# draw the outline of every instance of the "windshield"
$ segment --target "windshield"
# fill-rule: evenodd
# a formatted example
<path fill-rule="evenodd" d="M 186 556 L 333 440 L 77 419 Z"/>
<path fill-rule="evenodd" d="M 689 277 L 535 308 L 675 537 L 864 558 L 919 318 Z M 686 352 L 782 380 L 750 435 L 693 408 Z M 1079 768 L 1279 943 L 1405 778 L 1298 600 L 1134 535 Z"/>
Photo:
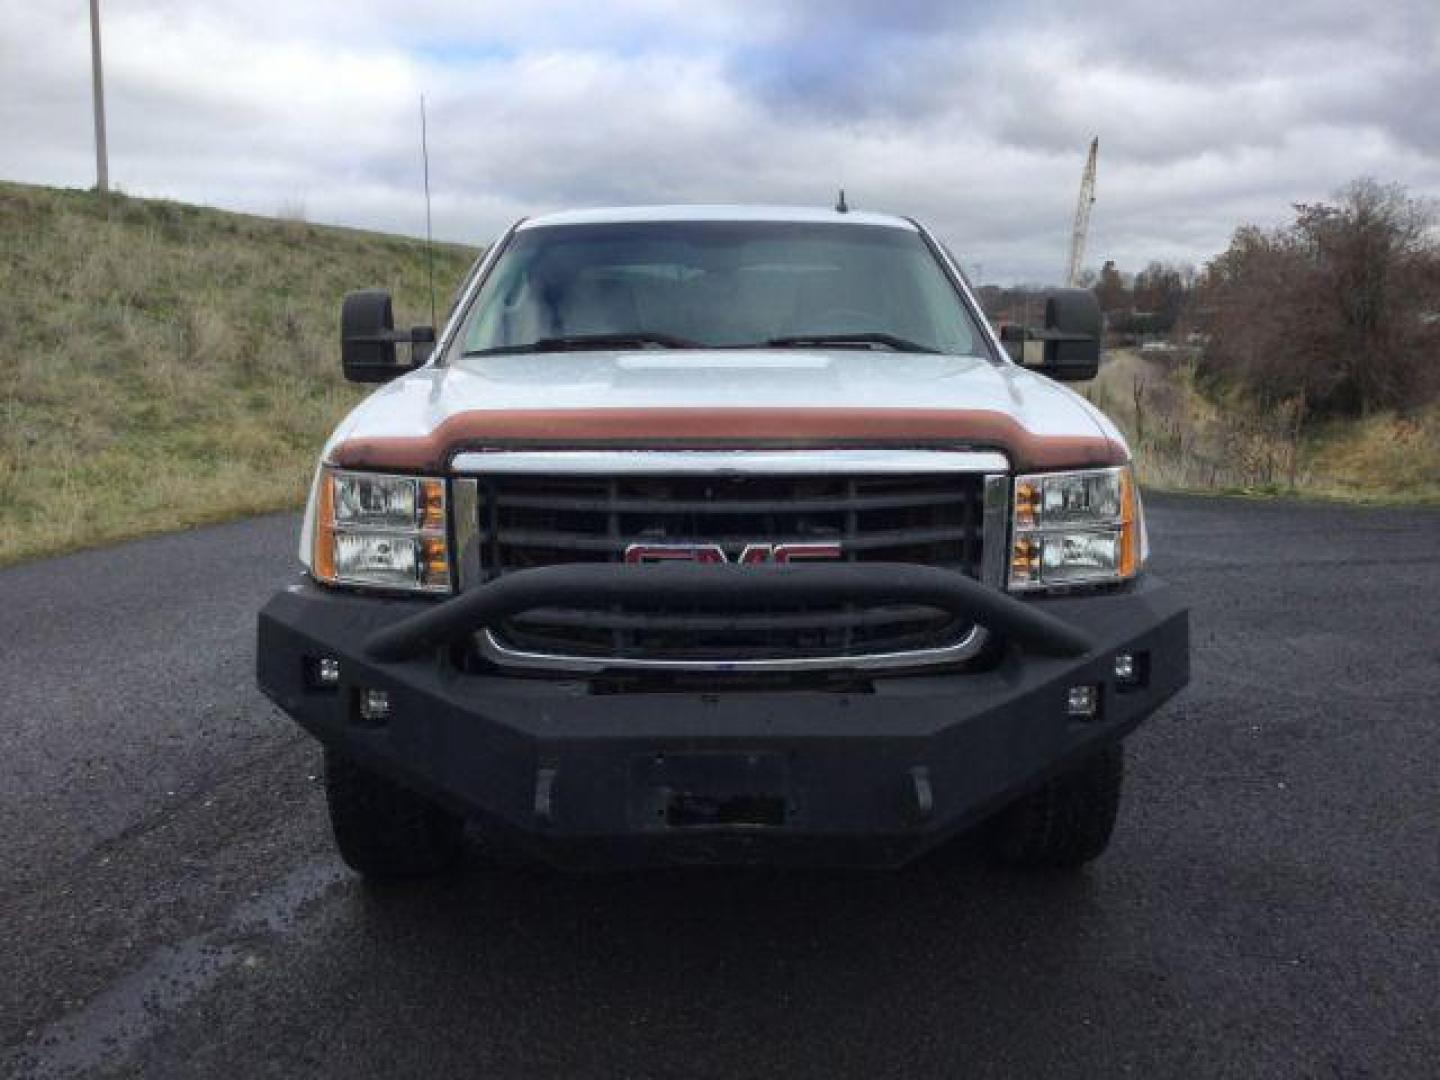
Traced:
<path fill-rule="evenodd" d="M 984 354 L 981 335 L 962 300 L 918 232 L 878 224 L 690 221 L 551 226 L 517 231 L 466 316 L 458 341 L 463 354 L 589 347 L 772 347 L 818 345 L 900 349 L 961 355 Z"/>

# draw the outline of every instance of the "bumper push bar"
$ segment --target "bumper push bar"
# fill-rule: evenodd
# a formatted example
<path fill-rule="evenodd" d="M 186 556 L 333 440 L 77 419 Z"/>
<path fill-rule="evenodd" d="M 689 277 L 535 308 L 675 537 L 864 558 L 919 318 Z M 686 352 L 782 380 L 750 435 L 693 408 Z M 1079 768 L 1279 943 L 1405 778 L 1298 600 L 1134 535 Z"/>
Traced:
<path fill-rule="evenodd" d="M 655 601 L 657 597 L 679 606 L 711 607 L 726 611 L 743 611 L 783 605 L 912 603 L 937 608 L 957 618 L 970 619 L 1038 656 L 1078 657 L 1093 648 L 1090 636 L 1070 623 L 964 575 L 934 567 L 895 563 L 790 565 L 755 567 L 674 563 L 654 565 L 571 564 L 518 571 L 371 633 L 362 645 L 365 656 L 380 663 L 402 661 L 526 611 L 549 606 L 602 607 Z"/>
<path fill-rule="evenodd" d="M 258 682 L 271 699 L 332 750 L 465 816 L 473 816 L 556 865 L 593 867 L 654 862 L 798 862 L 894 866 L 943 841 L 1130 731 L 1184 685 L 1188 677 L 1188 623 L 1183 601 L 1151 574 L 1118 591 L 1020 601 L 949 570 L 878 563 L 771 567 L 594 565 L 519 571 L 447 601 L 381 599 L 300 581 L 274 595 L 259 616 Z M 863 681 L 779 683 L 717 680 L 636 685 L 572 678 L 538 678 L 456 663 L 445 644 L 534 607 L 620 604 L 641 600 L 731 612 L 783 604 L 918 603 L 962 615 L 1000 636 L 1000 647 L 983 666 L 869 674 Z M 388 700 L 383 715 L 366 714 L 365 703 L 378 693 Z M 1078 716 L 1071 704 L 1079 687 L 1091 706 Z"/>

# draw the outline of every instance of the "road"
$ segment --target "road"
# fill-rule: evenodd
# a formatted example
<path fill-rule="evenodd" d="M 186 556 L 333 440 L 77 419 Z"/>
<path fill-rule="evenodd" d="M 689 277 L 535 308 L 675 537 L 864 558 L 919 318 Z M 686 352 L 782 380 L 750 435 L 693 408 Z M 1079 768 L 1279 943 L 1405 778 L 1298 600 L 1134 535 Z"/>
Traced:
<path fill-rule="evenodd" d="M 24 1076 L 714 1076 L 1434 1076 L 1440 1056 L 1440 513 L 1152 497 L 1153 565 L 1193 600 L 1194 683 L 1131 740 L 1129 797 L 1110 853 L 1077 879 L 1002 873 L 977 858 L 924 863 L 895 874 L 691 870 L 580 878 L 471 861 L 457 879 L 405 888 L 368 890 L 342 868 L 329 846 L 315 750 L 253 688 L 253 613 L 293 567 L 294 517 L 266 517 L 0 571 L 0 1074 Z"/>

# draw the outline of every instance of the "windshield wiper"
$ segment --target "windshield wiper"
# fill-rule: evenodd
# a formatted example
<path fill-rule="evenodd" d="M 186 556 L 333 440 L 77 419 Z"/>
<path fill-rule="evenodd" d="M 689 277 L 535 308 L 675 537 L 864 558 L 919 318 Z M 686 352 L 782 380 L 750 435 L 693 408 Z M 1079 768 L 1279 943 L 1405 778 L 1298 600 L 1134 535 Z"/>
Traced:
<path fill-rule="evenodd" d="M 791 335 L 769 339 L 765 344 L 770 347 L 799 347 L 829 345 L 844 346 L 849 345 L 887 348 L 894 351 L 918 353 L 938 353 L 937 349 L 884 332 L 852 332 L 845 333 Z"/>
<path fill-rule="evenodd" d="M 540 338 L 532 342 L 465 351 L 462 356 L 468 357 L 514 353 L 536 353 L 594 349 L 598 350 L 639 347 L 655 347 L 675 349 L 700 348 L 698 343 L 668 334 L 635 331 L 627 332 L 567 335 Z"/>

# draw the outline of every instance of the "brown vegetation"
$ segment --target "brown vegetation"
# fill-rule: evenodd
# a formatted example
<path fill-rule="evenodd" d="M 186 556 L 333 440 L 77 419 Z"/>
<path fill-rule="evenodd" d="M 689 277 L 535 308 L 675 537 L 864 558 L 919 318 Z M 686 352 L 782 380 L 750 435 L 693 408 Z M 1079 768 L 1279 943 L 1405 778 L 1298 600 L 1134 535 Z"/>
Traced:
<path fill-rule="evenodd" d="M 1153 262 L 1132 280 L 1107 261 L 1094 286 L 1106 314 L 1112 346 L 1168 337 L 1170 348 L 1153 359 L 1119 349 L 1086 393 L 1128 431 L 1145 482 L 1172 488 L 1298 493 L 1363 500 L 1436 500 L 1440 495 L 1440 250 L 1434 205 L 1393 186 L 1360 179 L 1339 192 L 1333 204 L 1298 205 L 1292 224 L 1272 231 L 1249 226 L 1238 229 L 1228 249 L 1199 273 Z"/>
<path fill-rule="evenodd" d="M 1336 204 L 1299 205 L 1292 225 L 1269 231 L 1248 227 L 1238 230 L 1228 250 L 1209 265 L 1197 301 L 1209 335 L 1200 374 L 1224 387 L 1244 388 L 1262 409 L 1288 408 L 1321 418 L 1358 418 L 1389 409 L 1412 415 L 1424 410 L 1440 390 L 1440 247 L 1435 235 L 1435 208 L 1395 186 L 1362 179 L 1342 190 Z"/>
<path fill-rule="evenodd" d="M 1303 415 L 1293 402 L 1263 410 L 1241 389 L 1220 390 L 1199 380 L 1195 360 L 1148 359 L 1132 349 L 1109 351 L 1098 376 L 1083 392 L 1127 433 L 1143 485 L 1163 489 L 1298 495 L 1363 502 L 1440 502 L 1440 403 L 1406 415 L 1378 412 L 1363 420 L 1316 421 Z"/>

